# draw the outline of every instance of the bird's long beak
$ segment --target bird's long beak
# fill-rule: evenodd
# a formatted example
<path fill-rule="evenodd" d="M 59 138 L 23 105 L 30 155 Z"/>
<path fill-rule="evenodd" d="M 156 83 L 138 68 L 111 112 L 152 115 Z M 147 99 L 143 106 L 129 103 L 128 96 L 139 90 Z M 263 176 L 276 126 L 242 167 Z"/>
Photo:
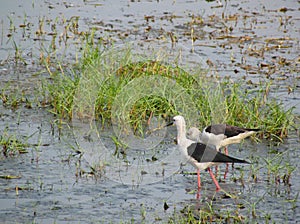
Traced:
<path fill-rule="evenodd" d="M 172 122 L 169 123 L 164 126 L 165 127 L 166 127 L 170 126 L 174 124 L 173 120 Z"/>

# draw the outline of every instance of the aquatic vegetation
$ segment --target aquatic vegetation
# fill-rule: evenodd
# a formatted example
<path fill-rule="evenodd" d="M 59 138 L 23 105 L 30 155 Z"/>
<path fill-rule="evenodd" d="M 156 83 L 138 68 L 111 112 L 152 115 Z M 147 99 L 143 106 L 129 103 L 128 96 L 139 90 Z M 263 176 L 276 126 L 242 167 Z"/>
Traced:
<path fill-rule="evenodd" d="M 79 64 L 71 70 L 66 71 L 61 67 L 57 72 L 51 72 L 51 79 L 44 82 L 41 89 L 44 100 L 51 105 L 51 112 L 61 119 L 71 119 L 74 114 L 80 118 L 93 117 L 100 120 L 106 125 L 115 119 L 120 119 L 125 115 L 121 113 L 112 115 L 115 102 L 121 108 L 126 108 L 131 126 L 137 135 L 145 135 L 145 128 L 153 117 L 161 117 L 165 119 L 174 115 L 188 113 L 192 104 L 196 107 L 199 117 L 196 119 L 200 127 L 211 123 L 224 122 L 233 125 L 255 128 L 261 128 L 262 132 L 256 136 L 279 141 L 286 137 L 294 121 L 293 108 L 286 109 L 282 104 L 268 96 L 271 83 L 247 84 L 240 81 L 233 83 L 227 80 L 217 80 L 206 76 L 207 70 L 188 71 L 180 67 L 176 62 L 166 63 L 162 60 L 150 60 L 144 56 L 137 57 L 130 48 L 110 50 L 109 52 L 101 51 L 101 46 L 96 47 L 92 44 L 87 44 L 83 50 L 83 56 Z M 165 78 L 165 85 L 156 83 L 153 78 L 153 92 L 157 85 L 160 89 L 154 94 L 146 94 L 149 88 L 149 83 L 133 85 L 134 80 L 148 77 Z M 74 98 L 79 90 L 84 97 L 90 95 L 97 99 L 86 99 L 78 105 L 73 105 Z M 134 87 L 136 92 L 131 91 L 131 95 L 139 95 L 134 101 L 127 96 L 122 98 L 123 91 L 131 85 Z M 174 82 L 182 88 L 178 94 L 170 88 L 168 80 Z M 189 96 L 190 102 L 182 100 L 182 91 Z M 87 102 L 94 103 L 94 107 L 88 106 Z M 84 88 L 80 86 L 83 82 Z M 170 100 L 172 96 L 175 100 Z"/>
<path fill-rule="evenodd" d="M 74 73 L 70 74 L 62 71 L 62 72 L 51 73 L 51 77 L 50 81 L 45 82 L 43 87 L 41 87 L 43 91 L 43 95 L 48 97 L 42 100 L 43 104 L 51 104 L 51 108 L 50 112 L 57 116 L 59 119 L 64 118 L 72 118 L 73 100 L 75 91 L 79 81 L 79 77 Z"/>
<path fill-rule="evenodd" d="M 290 184 L 290 179 L 292 172 L 296 171 L 296 166 L 291 164 L 287 161 L 284 161 L 284 155 L 289 151 L 287 151 L 283 153 L 278 153 L 269 158 L 263 158 L 264 162 L 265 162 L 264 167 L 268 168 L 267 169 L 267 181 L 272 183 L 278 185 L 282 182 L 284 185 L 289 186 Z"/>
<path fill-rule="evenodd" d="M 166 223 L 177 223 L 181 224 L 186 223 L 225 223 L 223 222 L 230 223 L 237 223 L 244 222 L 246 218 L 241 214 L 239 212 L 240 208 L 240 204 L 234 205 L 237 207 L 235 208 L 225 209 L 222 211 L 218 208 L 219 209 L 215 208 L 214 202 L 212 200 L 201 206 L 203 207 L 196 208 L 193 206 L 188 206 L 184 207 L 179 213 L 175 208 L 172 215 Z"/>
<path fill-rule="evenodd" d="M 22 91 L 16 88 L 15 89 L 11 87 L 10 83 L 7 84 L 7 85 L 3 87 L 0 91 L 1 91 L 0 95 L 0 99 L 2 102 L 3 106 L 14 110 L 18 108 L 19 108 L 20 105 L 25 105 L 26 108 L 32 108 L 33 101 Z"/>
<path fill-rule="evenodd" d="M 12 135 L 8 133 L 8 132 L 4 130 L 5 131 L 1 134 L 0 139 L 1 153 L 2 151 L 3 156 L 7 157 L 25 153 L 28 153 L 27 149 L 28 145 L 25 141 L 24 143 L 23 141 L 18 139 L 16 135 Z"/>

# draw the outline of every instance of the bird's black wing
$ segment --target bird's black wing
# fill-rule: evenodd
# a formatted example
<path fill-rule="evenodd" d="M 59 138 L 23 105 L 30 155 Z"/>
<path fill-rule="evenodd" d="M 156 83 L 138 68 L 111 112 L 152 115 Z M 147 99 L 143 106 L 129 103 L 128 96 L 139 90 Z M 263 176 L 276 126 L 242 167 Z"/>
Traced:
<path fill-rule="evenodd" d="M 226 124 L 225 133 L 226 136 L 229 137 L 233 137 L 238 135 L 242 133 L 244 133 L 248 131 L 258 131 L 261 129 L 243 128 L 235 126 L 233 126 Z"/>
<path fill-rule="evenodd" d="M 205 131 L 209 133 L 211 133 L 217 135 L 221 134 L 225 134 L 226 128 L 226 124 L 214 124 L 216 125 L 211 125 L 205 128 Z"/>
<path fill-rule="evenodd" d="M 211 162 L 238 163 L 249 163 L 249 162 L 232 157 L 226 155 L 217 151 L 214 149 L 204 144 L 200 143 L 192 143 L 187 149 L 188 155 L 190 156 L 199 162 Z"/>
<path fill-rule="evenodd" d="M 236 126 L 232 126 L 227 124 L 216 124 L 214 125 L 208 126 L 205 130 L 206 132 L 211 133 L 216 135 L 223 134 L 227 137 L 233 137 L 238 135 L 247 131 L 259 131 L 260 129 L 242 128 Z"/>

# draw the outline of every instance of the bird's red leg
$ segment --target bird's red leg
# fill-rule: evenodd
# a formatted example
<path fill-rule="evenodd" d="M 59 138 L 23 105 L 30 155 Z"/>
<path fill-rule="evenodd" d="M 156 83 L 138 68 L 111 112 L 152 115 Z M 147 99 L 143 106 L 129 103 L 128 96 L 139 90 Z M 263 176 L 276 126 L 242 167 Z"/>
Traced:
<path fill-rule="evenodd" d="M 224 174 L 224 179 L 226 179 L 228 173 L 229 167 L 229 165 L 230 164 L 226 163 L 226 168 Z"/>
<path fill-rule="evenodd" d="M 200 171 L 198 168 L 197 172 L 198 184 L 198 189 L 202 188 L 201 187 L 201 182 L 200 175 Z"/>
<path fill-rule="evenodd" d="M 221 189 L 217 181 L 210 168 L 207 168 L 207 170 L 208 170 L 213 181 L 216 186 L 216 191 L 219 191 Z"/>
<path fill-rule="evenodd" d="M 227 162 L 226 165 L 226 169 L 224 174 L 224 178 L 225 180 L 228 172 L 228 170 L 229 165 Z M 228 152 L 227 145 L 224 150 L 225 153 L 228 157 Z"/>
<path fill-rule="evenodd" d="M 227 145 L 224 149 L 225 155 L 227 155 L 228 157 L 228 152 Z"/>
<path fill-rule="evenodd" d="M 196 195 L 196 199 L 200 199 L 201 194 L 200 193 L 200 188 L 198 188 Z"/>
<path fill-rule="evenodd" d="M 216 164 L 215 169 L 215 176 L 218 176 L 218 166 Z"/>

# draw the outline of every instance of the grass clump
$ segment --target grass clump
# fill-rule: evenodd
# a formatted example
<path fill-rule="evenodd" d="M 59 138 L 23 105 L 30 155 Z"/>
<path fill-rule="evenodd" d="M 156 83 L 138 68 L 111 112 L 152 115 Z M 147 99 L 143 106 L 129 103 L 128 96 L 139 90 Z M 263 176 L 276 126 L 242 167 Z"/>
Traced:
<path fill-rule="evenodd" d="M 51 73 L 51 80 L 44 83 L 42 90 L 46 102 L 50 103 L 52 108 L 51 112 L 64 119 L 72 119 L 74 114 L 80 118 L 96 118 L 104 123 L 112 120 L 112 114 L 113 105 L 116 105 L 116 99 L 123 96 L 120 96 L 132 81 L 138 78 L 149 77 L 158 77 L 157 82 L 164 81 L 167 79 L 159 79 L 160 77 L 173 78 L 172 83 L 181 85 L 186 90 L 193 89 L 193 85 L 196 81 L 186 72 L 178 66 L 173 67 L 162 63 L 159 61 L 148 60 L 135 62 L 131 60 L 132 55 L 128 52 L 120 55 L 115 51 L 115 59 L 110 55 L 98 55 L 92 52 L 87 56 L 85 51 L 85 57 L 81 60 L 89 64 L 82 63 L 79 68 L 73 69 L 74 73 L 68 75 L 62 71 L 55 73 Z M 130 123 L 140 128 L 141 119 L 148 119 L 152 116 L 161 115 L 170 116 L 175 113 L 174 105 L 169 101 L 164 99 L 165 95 L 164 90 L 167 90 L 167 86 L 161 86 L 162 89 L 156 92 L 160 94 L 159 96 L 149 92 L 153 90 L 153 83 L 146 83 L 146 86 L 139 86 L 136 92 L 143 92 L 147 87 L 149 94 L 145 94 L 139 95 L 128 110 L 128 117 L 130 114 Z M 125 107 L 128 102 L 128 98 L 123 101 L 117 106 Z M 130 91 L 128 93 L 134 97 L 138 95 Z M 80 79 L 74 74 L 81 74 Z"/>
<path fill-rule="evenodd" d="M 272 98 L 268 98 L 270 83 L 262 84 L 253 88 L 254 87 L 249 85 L 247 89 L 242 82 L 232 84 L 225 82 L 220 85 L 223 90 L 221 95 L 223 95 L 225 99 L 225 111 L 224 122 L 242 127 L 259 128 L 263 130 L 260 137 L 276 140 L 281 140 L 286 137 L 291 126 L 294 122 L 293 108 L 286 110 L 281 103 Z"/>
<path fill-rule="evenodd" d="M 0 145 L 2 149 L 2 153 L 5 157 L 18 155 L 19 154 L 27 153 L 29 152 L 25 149 L 28 147 L 28 144 L 19 140 L 15 135 L 9 135 L 5 130 L 0 137 Z"/>
<path fill-rule="evenodd" d="M 245 217 L 239 214 L 238 209 L 230 211 L 231 210 L 221 211 L 214 211 L 214 210 L 211 205 L 207 206 L 204 205 L 202 208 L 195 209 L 193 206 L 187 206 L 185 207 L 179 212 L 175 210 L 174 211 L 171 217 L 170 216 L 167 222 L 169 224 L 194 223 L 239 223 L 244 222 L 245 218 Z"/>
<path fill-rule="evenodd" d="M 26 108 L 32 108 L 32 104 L 33 104 L 32 100 L 29 99 L 24 92 L 25 91 L 20 91 L 20 90 L 16 88 L 15 90 L 7 90 L 12 87 L 11 86 L 9 82 L 5 87 L 1 88 L 0 93 L 0 100 L 1 100 L 4 107 L 14 110 L 18 109 L 21 105 L 25 105 Z"/>
<path fill-rule="evenodd" d="M 45 105 L 50 104 L 51 108 L 50 112 L 57 116 L 59 118 L 64 119 L 68 119 L 72 118 L 73 100 L 74 96 L 79 80 L 79 76 L 72 72 L 70 73 L 66 73 L 62 70 L 59 72 L 51 73 L 51 78 L 47 82 L 43 81 L 42 92 L 44 98 L 42 103 Z"/>
<path fill-rule="evenodd" d="M 291 186 L 290 185 L 290 181 L 291 175 L 297 168 L 292 164 L 288 161 L 283 161 L 284 157 L 283 159 L 284 154 L 286 154 L 287 150 L 286 152 L 275 155 L 273 155 L 269 158 L 263 158 L 264 162 L 264 167 L 267 168 L 267 181 L 270 183 L 275 183 L 277 186 L 281 181 L 285 185 Z"/>
<path fill-rule="evenodd" d="M 206 77 L 207 71 L 199 69 L 195 71 L 181 68 L 176 61 L 152 59 L 133 53 L 131 48 L 117 49 L 106 52 L 102 50 L 101 54 L 99 48 L 84 50 L 82 63 L 69 74 L 61 70 L 55 74 L 51 74 L 52 79 L 44 85 L 43 94 L 46 100 L 51 104 L 52 112 L 62 119 L 70 119 L 75 118 L 101 120 L 103 124 L 113 123 L 131 128 L 137 133 L 142 133 L 144 128 L 153 117 L 167 118 L 177 114 L 183 114 L 187 119 L 188 125 L 197 125 L 201 127 L 213 123 L 225 123 L 242 126 L 263 129 L 262 137 L 279 140 L 287 136 L 289 130 L 294 121 L 293 109 L 285 110 L 282 104 L 273 99 L 269 99 L 268 95 L 270 84 L 262 84 L 255 86 L 246 86 L 242 82 L 231 83 L 227 81 L 216 81 Z"/>

